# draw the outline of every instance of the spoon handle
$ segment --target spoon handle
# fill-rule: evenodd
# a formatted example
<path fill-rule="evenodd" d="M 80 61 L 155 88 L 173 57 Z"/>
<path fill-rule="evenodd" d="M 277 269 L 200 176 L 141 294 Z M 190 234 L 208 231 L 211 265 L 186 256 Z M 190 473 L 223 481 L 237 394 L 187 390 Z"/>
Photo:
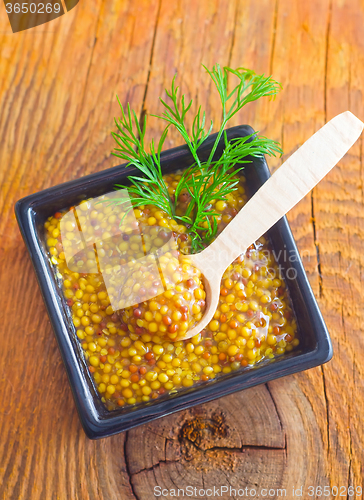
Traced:
<path fill-rule="evenodd" d="M 312 136 L 294 153 L 281 166 L 262 186 L 240 211 L 211 245 L 198 256 L 202 258 L 212 260 L 217 268 L 224 271 L 230 263 L 234 260 L 278 221 L 308 193 L 313 189 L 316 185 L 338 162 L 358 139 L 363 129 L 364 124 L 350 112 L 348 111 L 333 118 Z"/>

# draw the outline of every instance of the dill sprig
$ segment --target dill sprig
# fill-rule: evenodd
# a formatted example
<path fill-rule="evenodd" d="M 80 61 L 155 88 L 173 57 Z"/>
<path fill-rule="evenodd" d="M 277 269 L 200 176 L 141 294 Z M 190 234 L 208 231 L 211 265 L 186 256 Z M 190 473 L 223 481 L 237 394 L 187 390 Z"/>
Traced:
<path fill-rule="evenodd" d="M 266 154 L 270 156 L 282 153 L 279 143 L 270 139 L 253 134 L 246 137 L 228 140 L 225 129 L 230 119 L 247 104 L 264 96 L 274 97 L 281 88 L 280 84 L 271 78 L 256 74 L 251 70 L 243 68 L 234 69 L 227 67 L 222 68 L 217 64 L 210 70 L 204 66 L 215 85 L 219 94 L 222 106 L 222 119 L 218 132 L 207 161 L 202 161 L 199 155 L 199 148 L 209 136 L 213 128 L 213 122 L 206 126 L 206 114 L 199 106 L 189 131 L 186 124 L 186 116 L 190 109 L 193 101 L 186 103 L 185 95 L 179 96 L 176 75 L 173 79 L 170 90 L 165 90 L 170 103 L 160 98 L 164 111 L 161 115 L 151 115 L 167 122 L 157 146 L 153 139 L 147 153 L 145 145 L 146 115 L 141 126 L 135 113 L 128 103 L 126 114 L 118 98 L 122 116 L 115 120 L 118 132 L 112 134 L 118 146 L 112 154 L 128 162 L 126 166 L 135 166 L 143 176 L 128 175 L 129 186 L 119 185 L 115 188 L 127 188 L 131 196 L 132 206 L 151 204 L 156 206 L 180 223 L 187 225 L 191 240 L 191 250 L 194 252 L 205 247 L 217 234 L 216 212 L 212 211 L 212 200 L 223 199 L 235 189 L 239 181 L 237 175 L 249 161 L 248 157 L 261 157 Z M 160 155 L 170 126 L 177 129 L 187 145 L 194 159 L 194 163 L 184 171 L 176 188 L 175 194 L 172 198 L 163 179 Z M 176 214 L 178 198 L 182 192 L 189 192 L 190 198 L 185 214 L 181 216 Z M 229 75 L 237 79 L 237 83 L 230 93 L 228 90 Z M 220 156 L 215 158 L 218 146 L 224 135 L 224 147 Z M 113 204 L 122 204 L 127 202 L 123 199 L 113 199 Z"/>
<path fill-rule="evenodd" d="M 111 133 L 119 147 L 112 154 L 128 162 L 128 166 L 134 166 L 144 175 L 143 177 L 135 176 L 129 176 L 128 179 L 132 185 L 128 187 L 129 192 L 133 194 L 132 202 L 134 206 L 151 202 L 159 208 L 170 214 L 173 212 L 173 206 L 165 183 L 163 177 L 160 160 L 160 154 L 165 141 L 169 126 L 166 127 L 161 136 L 156 150 L 154 139 L 150 145 L 150 155 L 145 151 L 146 115 L 144 118 L 143 126 L 141 127 L 135 112 L 128 103 L 127 108 L 127 113 L 126 115 L 118 97 L 117 97 L 121 112 L 122 117 L 115 121 L 119 133 Z M 125 203 L 125 199 L 115 199 L 115 204 L 121 203 Z M 118 188 L 126 187 L 117 185 Z"/>
<path fill-rule="evenodd" d="M 182 190 L 186 189 L 192 198 L 183 216 L 174 217 L 190 227 L 189 231 L 192 237 L 192 250 L 202 249 L 216 236 L 217 230 L 216 216 L 220 214 L 209 210 L 213 200 L 222 200 L 235 189 L 240 180 L 236 176 L 242 169 L 244 164 L 249 163 L 248 156 L 258 157 L 282 152 L 277 144 L 262 137 L 258 137 L 252 140 L 255 134 L 229 141 L 224 133 L 225 147 L 220 158 L 215 162 L 201 164 L 201 166 L 195 165 L 184 171 L 175 192 L 176 199 Z M 207 227 L 202 226 L 206 220 Z M 239 167 L 233 168 L 238 163 Z"/>

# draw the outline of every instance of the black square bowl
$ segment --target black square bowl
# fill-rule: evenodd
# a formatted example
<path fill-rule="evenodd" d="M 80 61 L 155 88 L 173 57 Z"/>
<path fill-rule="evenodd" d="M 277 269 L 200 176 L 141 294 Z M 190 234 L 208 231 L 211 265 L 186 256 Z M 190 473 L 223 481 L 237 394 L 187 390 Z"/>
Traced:
<path fill-rule="evenodd" d="M 242 369 L 187 389 L 182 389 L 176 394 L 163 396 L 154 401 L 111 411 L 107 410 L 102 402 L 90 373 L 59 283 L 51 266 L 46 248 L 44 225 L 45 220 L 59 210 L 76 205 L 86 198 L 96 197 L 111 191 L 115 184 L 125 182 L 126 177 L 136 173 L 136 169 L 121 165 L 53 187 L 26 197 L 16 203 L 15 210 L 22 235 L 28 249 L 65 366 L 81 422 L 88 437 L 94 439 L 109 436 L 174 412 L 259 384 L 322 364 L 330 360 L 332 356 L 332 346 L 328 332 L 307 278 L 290 229 L 285 216 L 276 223 L 268 235 L 290 295 L 294 312 L 297 318 L 300 340 L 300 348 L 270 361 L 264 362 L 253 368 Z M 189 166 L 194 161 L 188 149 L 184 146 L 162 152 L 162 166 L 165 173 Z M 251 158 L 251 163 L 247 164 L 244 171 L 249 187 L 253 193 L 269 178 L 270 172 L 264 159 Z M 247 136 L 254 132 L 250 126 L 239 126 L 228 129 L 228 139 Z M 199 151 L 202 159 L 207 158 L 216 135 L 213 135 L 204 142 Z"/>

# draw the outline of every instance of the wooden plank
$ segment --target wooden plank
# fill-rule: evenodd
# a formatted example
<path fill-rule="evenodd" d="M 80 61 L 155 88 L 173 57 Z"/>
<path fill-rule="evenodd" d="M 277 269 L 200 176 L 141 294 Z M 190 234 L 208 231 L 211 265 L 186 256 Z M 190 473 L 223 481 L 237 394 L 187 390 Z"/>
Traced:
<path fill-rule="evenodd" d="M 361 0 L 332 0 L 297 2 L 286 0 L 226 0 L 167 2 L 99 0 L 92 3 L 82 2 L 68 14 L 43 27 L 13 35 L 5 16 L 0 16 L 0 230 L 0 299 L 2 314 L 0 381 L 0 498 L 20 500 L 151 499 L 154 486 L 174 487 L 190 485 L 203 488 L 230 483 L 234 487 L 285 488 L 290 499 L 293 487 L 362 485 L 363 481 L 363 433 L 360 410 L 363 406 L 362 275 L 363 261 L 363 192 L 362 145 L 361 141 L 320 186 L 290 213 L 289 219 L 313 287 L 334 340 L 335 358 L 330 364 L 174 415 L 115 437 L 97 442 L 88 442 L 81 428 L 62 364 L 13 213 L 13 202 L 28 193 L 119 163 L 111 157 L 113 117 L 118 115 L 116 92 L 124 103 L 130 101 L 138 114 L 160 112 L 157 99 L 177 71 L 180 89 L 204 107 L 208 118 L 219 119 L 218 100 L 200 64 L 211 66 L 216 63 L 250 67 L 270 75 L 283 83 L 283 91 L 276 101 L 263 101 L 249 106 L 234 123 L 246 123 L 283 143 L 285 158 L 329 118 L 348 108 L 363 117 L 362 75 L 363 61 L 362 30 L 364 10 Z M 158 138 L 162 126 L 152 117 L 148 123 L 148 137 Z M 181 144 L 181 137 L 171 132 L 165 147 Z M 271 168 L 276 168 L 282 160 L 269 160 Z"/>

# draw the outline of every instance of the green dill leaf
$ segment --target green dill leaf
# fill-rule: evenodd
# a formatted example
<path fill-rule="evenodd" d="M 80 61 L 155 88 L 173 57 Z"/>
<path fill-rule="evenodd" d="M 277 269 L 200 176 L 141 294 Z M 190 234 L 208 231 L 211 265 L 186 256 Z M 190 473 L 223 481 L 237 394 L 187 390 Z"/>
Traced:
<path fill-rule="evenodd" d="M 220 97 L 222 109 L 222 119 L 220 123 L 207 160 L 201 157 L 199 149 L 211 134 L 214 124 L 210 121 L 208 126 L 205 112 L 198 106 L 196 114 L 192 117 L 191 128 L 187 124 L 186 118 L 191 112 L 193 101 L 187 100 L 184 94 L 180 95 L 175 74 L 170 89 L 166 89 L 167 99 L 161 98 L 162 114 L 153 116 L 164 121 L 166 125 L 157 143 L 152 139 L 147 152 L 145 141 L 147 125 L 146 114 L 142 124 L 128 103 L 125 111 L 118 97 L 121 115 L 115 122 L 117 131 L 112 133 L 116 146 L 112 154 L 127 162 L 127 167 L 136 167 L 142 175 L 129 175 L 128 180 L 131 185 L 116 185 L 117 189 L 128 189 L 133 207 L 152 204 L 186 227 L 191 238 L 191 251 L 200 251 L 215 238 L 218 230 L 217 218 L 219 214 L 212 209 L 215 200 L 223 200 L 237 188 L 239 181 L 238 177 L 245 164 L 250 163 L 253 158 L 283 154 L 278 142 L 254 133 L 244 137 L 229 140 L 226 131 L 227 122 L 246 105 L 262 97 L 274 98 L 282 86 L 269 76 L 257 75 L 254 71 L 244 68 L 221 67 L 218 63 L 212 69 L 204 68 L 214 84 Z M 172 197 L 163 178 L 161 154 L 170 127 L 174 127 L 179 133 L 188 147 L 194 159 L 193 164 L 183 172 Z M 179 198 L 182 193 L 188 193 L 189 199 L 184 215 L 175 215 Z M 125 198 L 116 198 L 110 202 L 111 205 L 126 204 Z M 221 153 L 217 154 L 219 144 L 222 137 L 224 146 Z M 229 89 L 230 80 L 234 81 Z"/>

